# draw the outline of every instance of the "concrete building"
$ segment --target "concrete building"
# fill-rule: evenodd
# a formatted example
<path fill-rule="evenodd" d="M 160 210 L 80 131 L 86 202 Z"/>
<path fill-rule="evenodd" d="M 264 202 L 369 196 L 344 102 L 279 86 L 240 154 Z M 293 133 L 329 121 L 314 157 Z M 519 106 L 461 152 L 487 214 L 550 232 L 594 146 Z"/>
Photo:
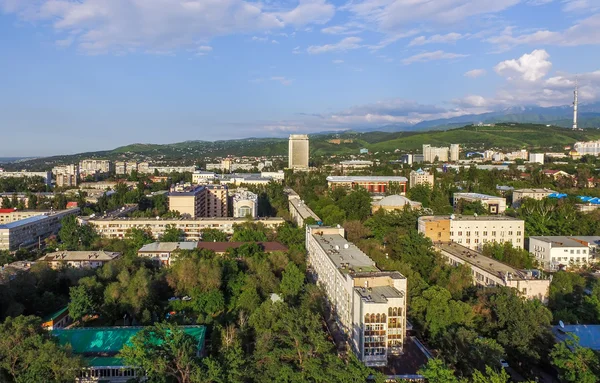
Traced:
<path fill-rule="evenodd" d="M 533 236 L 529 238 L 529 251 L 545 269 L 554 271 L 574 267 L 581 267 L 589 264 L 600 240 L 600 237 L 574 236 Z"/>
<path fill-rule="evenodd" d="M 233 174 L 224 175 L 219 178 L 220 183 L 226 185 L 240 186 L 241 185 L 267 185 L 274 180 L 271 178 L 262 177 L 260 173 L 231 173 Z"/>
<path fill-rule="evenodd" d="M 56 186 L 61 187 L 76 187 L 78 184 L 80 175 L 79 166 L 78 164 L 73 164 L 69 165 L 59 166 L 53 168 L 52 172 L 56 180 Z"/>
<path fill-rule="evenodd" d="M 450 147 L 450 161 L 455 162 L 459 161 L 460 153 L 460 145 L 458 144 L 451 144 Z"/>
<path fill-rule="evenodd" d="M 485 256 L 469 248 L 460 245 L 456 243 L 449 243 L 435 243 L 434 247 L 451 265 L 456 266 L 464 263 L 470 267 L 473 279 L 473 283 L 478 286 L 485 287 L 503 286 L 516 289 L 519 294 L 528 299 L 538 299 L 543 302 L 547 302 L 549 287 L 551 282 L 549 278 L 544 278 L 539 270 L 519 270 L 496 260 Z"/>
<path fill-rule="evenodd" d="M 574 151 L 576 151 L 578 155 L 582 156 L 585 155 L 600 156 L 600 140 L 595 141 L 581 142 L 576 142 L 573 147 Z"/>
<path fill-rule="evenodd" d="M 256 194 L 249 191 L 241 191 L 236 193 L 235 193 L 232 199 L 233 201 L 233 217 L 238 218 L 242 218 L 249 217 L 256 218 L 258 214 L 258 197 Z"/>
<path fill-rule="evenodd" d="M 176 257 L 177 253 L 182 250 L 196 250 L 198 242 L 196 241 L 191 241 L 189 242 L 155 242 L 145 245 L 137 251 L 137 255 L 141 257 L 145 257 L 153 260 L 162 266 L 169 267 Z"/>
<path fill-rule="evenodd" d="M 111 173 L 114 169 L 112 161 L 108 160 L 90 159 L 84 159 L 79 162 L 79 168 L 81 175 L 93 175 L 97 173 Z"/>
<path fill-rule="evenodd" d="M 407 291 L 407 279 L 398 272 L 381 272 L 370 258 L 353 244 L 345 240 L 343 228 L 315 226 L 307 226 L 306 240 L 308 272 L 318 285 L 322 286 L 327 296 L 329 305 L 339 328 L 359 360 L 368 366 L 387 366 L 389 356 L 401 354 L 404 347 L 406 327 Z"/>
<path fill-rule="evenodd" d="M 148 164 L 148 167 L 140 166 L 143 164 L 138 164 L 138 172 L 146 174 L 153 174 L 157 172 L 160 174 L 179 173 L 191 172 L 192 173 L 196 171 L 196 166 L 176 166 L 156 165 Z"/>
<path fill-rule="evenodd" d="M 434 185 L 434 175 L 431 173 L 423 170 L 420 168 L 415 171 L 411 171 L 409 179 L 410 179 L 410 187 L 412 187 L 423 184 L 429 184 L 432 189 Z"/>
<path fill-rule="evenodd" d="M 214 181 L 217 175 L 213 172 L 198 170 L 197 170 L 192 173 L 192 183 L 195 184 L 205 184 Z"/>
<path fill-rule="evenodd" d="M 300 197 L 292 188 L 286 187 L 284 189 L 284 193 L 288 198 L 289 209 L 292 220 L 296 223 L 298 227 L 303 227 L 305 224 L 305 220 L 310 218 L 314 220 L 314 223 L 320 223 L 321 219 L 308 207 Z"/>
<path fill-rule="evenodd" d="M 466 202 L 481 202 L 482 204 L 487 210 L 489 214 L 503 214 L 506 209 L 506 198 L 494 196 L 478 193 L 453 193 L 453 205 L 455 209 L 461 199 Z"/>
<path fill-rule="evenodd" d="M 126 185 L 129 189 L 133 189 L 137 188 L 137 183 L 133 181 L 128 181 L 121 180 L 117 181 L 110 181 L 88 182 L 84 182 L 79 185 L 79 188 L 83 190 L 87 189 L 100 190 L 108 190 L 106 189 L 115 190 L 118 184 L 122 184 Z"/>
<path fill-rule="evenodd" d="M 412 166 L 413 162 L 413 154 L 403 154 L 400 159 L 401 163 L 406 164 L 410 166 Z"/>
<path fill-rule="evenodd" d="M 37 260 L 37 262 L 43 262 L 48 264 L 51 268 L 56 269 L 63 267 L 70 267 L 79 269 L 84 268 L 97 268 L 120 257 L 121 253 L 116 252 L 96 251 L 58 251 L 56 252 L 49 253 Z"/>
<path fill-rule="evenodd" d="M 349 170 L 360 170 L 369 168 L 373 166 L 373 161 L 357 160 L 349 160 L 345 161 L 341 161 L 339 164 L 339 168 L 343 171 L 342 172 Z"/>
<path fill-rule="evenodd" d="M 423 144 L 423 161 L 426 162 L 432 163 L 437 161 L 442 162 L 447 162 L 449 159 L 449 153 L 450 149 L 447 147 L 433 147 L 427 144 Z"/>
<path fill-rule="evenodd" d="M 288 168 L 293 169 L 308 169 L 309 165 L 309 139 L 308 135 L 292 134 L 289 138 L 288 164 Z"/>
<path fill-rule="evenodd" d="M 169 210 L 173 211 L 177 211 L 181 214 L 192 218 L 209 217 L 228 217 L 228 189 L 226 185 L 201 185 L 179 184 L 172 186 L 169 195 Z"/>
<path fill-rule="evenodd" d="M 398 195 L 390 195 L 380 199 L 372 202 L 371 207 L 373 213 L 379 210 L 384 210 L 390 212 L 396 210 L 403 210 L 407 205 L 412 209 L 421 209 L 423 205 L 419 202 L 413 201 L 404 196 Z"/>
<path fill-rule="evenodd" d="M 92 224 L 99 235 L 105 238 L 114 238 L 121 239 L 126 237 L 127 231 L 134 228 L 143 229 L 148 229 L 155 238 L 160 238 L 164 233 L 167 226 L 171 225 L 178 229 L 183 231 L 185 241 L 200 241 L 202 237 L 202 231 L 206 229 L 214 229 L 219 230 L 228 234 L 233 234 L 233 225 L 249 222 L 244 218 L 209 218 L 185 219 L 125 218 L 87 218 L 80 219 L 82 223 Z M 277 217 L 263 218 L 254 220 L 253 223 L 260 223 L 269 228 L 275 229 L 276 227 L 285 223 L 284 219 Z"/>
<path fill-rule="evenodd" d="M 138 166 L 138 162 L 134 161 L 119 161 L 115 162 L 115 173 L 118 175 L 126 175 L 130 174 L 135 171 L 135 172 L 139 172 Z M 142 166 L 142 169 L 146 167 Z"/>
<path fill-rule="evenodd" d="M 0 178 L 16 178 L 27 177 L 25 178 L 39 177 L 43 178 L 44 182 L 47 186 L 51 186 L 52 182 L 52 172 L 29 172 L 27 171 L 9 172 L 0 169 Z"/>
<path fill-rule="evenodd" d="M 0 209 L 0 224 L 13 222 L 28 218 L 35 216 L 43 215 L 47 215 L 53 213 L 50 211 L 45 211 L 23 210 L 18 210 L 15 208 L 11 208 L 7 209 Z"/>
<path fill-rule="evenodd" d="M 77 215 L 81 212 L 79 208 L 74 208 L 50 213 L 44 213 L 8 223 L 0 224 L 0 250 L 16 250 L 20 248 L 32 247 L 51 235 L 57 234 L 61 226 L 61 221 L 65 216 L 72 215 Z"/>
<path fill-rule="evenodd" d="M 408 180 L 406 177 L 396 176 L 328 176 L 326 180 L 330 189 L 334 189 L 340 187 L 351 189 L 357 187 L 361 187 L 372 193 L 378 193 L 385 194 L 391 186 L 393 187 L 397 187 L 399 194 L 404 195 L 406 192 L 406 188 Z"/>
<path fill-rule="evenodd" d="M 261 172 L 260 175 L 262 178 L 271 179 L 279 182 L 283 181 L 285 177 L 285 173 L 284 172 L 280 170 L 281 171 L 265 172 Z"/>
<path fill-rule="evenodd" d="M 545 160 L 545 156 L 544 153 L 530 153 L 529 156 L 529 162 L 531 163 L 535 163 L 543 165 Z"/>
<path fill-rule="evenodd" d="M 510 242 L 515 248 L 523 248 L 524 244 L 524 221 L 519 219 L 502 216 L 453 216 L 423 216 L 418 218 L 418 231 L 435 242 L 453 242 L 464 246 L 471 249 L 481 250 L 484 244 L 492 242 L 499 242 L 497 243 Z"/>
<path fill-rule="evenodd" d="M 513 191 L 513 195 L 512 204 L 513 208 L 516 208 L 520 206 L 524 198 L 529 198 L 537 200 L 541 200 L 547 197 L 551 194 L 556 193 L 556 191 L 550 189 L 542 188 L 529 188 L 527 189 L 517 189 Z"/>

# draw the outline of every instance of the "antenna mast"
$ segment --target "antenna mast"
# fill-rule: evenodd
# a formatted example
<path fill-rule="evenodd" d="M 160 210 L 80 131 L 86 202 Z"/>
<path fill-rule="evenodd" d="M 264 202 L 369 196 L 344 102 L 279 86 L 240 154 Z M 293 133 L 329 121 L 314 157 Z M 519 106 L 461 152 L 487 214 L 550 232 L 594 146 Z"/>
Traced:
<path fill-rule="evenodd" d="M 574 100 L 573 104 L 574 108 L 573 125 L 572 130 L 576 130 L 578 129 L 577 125 L 578 109 L 578 78 L 576 78 L 576 81 L 574 93 Z"/>

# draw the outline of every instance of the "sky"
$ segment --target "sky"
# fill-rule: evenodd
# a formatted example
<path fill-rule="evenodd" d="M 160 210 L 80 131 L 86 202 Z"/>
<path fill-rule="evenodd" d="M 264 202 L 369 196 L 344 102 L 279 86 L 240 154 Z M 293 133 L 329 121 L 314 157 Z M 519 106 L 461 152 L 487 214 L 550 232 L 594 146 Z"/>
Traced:
<path fill-rule="evenodd" d="M 576 76 L 580 84 L 580 102 L 594 102 L 600 99 L 600 0 L 124 0 L 0 0 L 0 142 L 0 157 L 66 154 L 109 149 L 133 143 L 163 143 L 273 136 L 405 124 L 527 105 L 553 106 L 571 104 Z"/>

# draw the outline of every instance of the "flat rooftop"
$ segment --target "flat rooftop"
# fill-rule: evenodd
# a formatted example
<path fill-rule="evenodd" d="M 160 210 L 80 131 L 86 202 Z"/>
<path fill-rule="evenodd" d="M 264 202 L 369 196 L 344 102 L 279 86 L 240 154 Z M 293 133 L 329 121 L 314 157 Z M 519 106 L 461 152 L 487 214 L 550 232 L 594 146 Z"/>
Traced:
<path fill-rule="evenodd" d="M 289 199 L 289 201 L 303 218 L 306 218 L 311 217 L 315 219 L 315 221 L 320 221 L 321 219 L 303 202 L 299 199 Z"/>
<path fill-rule="evenodd" d="M 575 240 L 574 237 L 562 236 L 531 236 L 530 239 L 535 239 L 544 242 L 552 244 L 552 247 L 576 247 L 587 248 L 587 246 L 578 241 Z"/>
<path fill-rule="evenodd" d="M 12 229 L 29 224 L 39 222 L 48 219 L 48 215 L 44 215 L 42 214 L 40 215 L 34 216 L 4 224 L 0 225 L 0 229 Z"/>
<path fill-rule="evenodd" d="M 462 215 L 455 215 L 453 219 L 452 217 L 447 215 L 441 216 L 423 216 L 418 219 L 427 222 L 431 222 L 447 220 L 462 221 L 506 221 L 525 222 L 521 219 L 505 216 L 484 216 Z"/>
<path fill-rule="evenodd" d="M 375 264 L 375 262 L 371 259 L 357 247 L 353 244 L 347 241 L 344 237 L 339 234 L 326 234 L 322 235 L 318 234 L 318 228 L 312 234 L 321 248 L 323 249 L 338 269 L 343 270 L 354 270 L 358 272 L 375 271 L 379 271 Z"/>
<path fill-rule="evenodd" d="M 408 179 L 406 177 L 398 176 L 328 176 L 326 180 L 329 182 L 408 182 Z"/>
<path fill-rule="evenodd" d="M 556 191 L 550 189 L 544 188 L 526 188 L 522 189 L 515 189 L 514 192 L 529 193 L 550 193 L 548 194 L 556 193 Z"/>
<path fill-rule="evenodd" d="M 587 325 L 565 325 L 563 329 L 561 326 L 553 326 L 552 331 L 557 341 L 564 341 L 575 336 L 579 337 L 579 345 L 583 347 L 598 351 L 600 350 L 600 325 Z"/>
<path fill-rule="evenodd" d="M 137 251 L 138 253 L 151 252 L 170 252 L 174 251 L 178 249 L 187 250 L 193 250 L 198 247 L 198 242 L 194 241 L 188 242 L 155 242 L 145 245 Z"/>
<path fill-rule="evenodd" d="M 163 218 L 155 219 L 157 218 L 135 217 L 106 217 L 108 218 L 96 217 L 92 218 L 88 217 L 81 217 L 83 220 L 91 222 L 107 222 L 111 221 L 123 223 L 134 222 L 138 222 L 145 225 L 153 225 L 157 222 L 170 223 L 177 223 L 179 222 L 184 223 L 207 222 L 217 222 L 228 221 L 234 223 L 257 222 L 284 222 L 284 219 L 280 217 L 264 217 L 258 218 L 252 221 L 249 221 L 245 218 L 224 217 L 216 218 L 209 217 L 195 218 Z"/>
<path fill-rule="evenodd" d="M 524 272 L 494 259 L 487 257 L 476 251 L 455 243 L 434 243 L 434 248 L 448 253 L 462 260 L 466 263 L 475 268 L 478 268 L 503 279 L 506 274 L 510 274 L 509 280 L 517 280 L 536 279 L 535 277 L 529 276 Z"/>
<path fill-rule="evenodd" d="M 402 292 L 391 286 L 378 286 L 370 288 L 358 287 L 354 288 L 355 292 L 364 300 L 368 303 L 374 303 L 378 304 L 383 303 L 387 303 L 389 298 L 402 298 L 405 296 Z"/>
<path fill-rule="evenodd" d="M 457 192 L 459 193 L 454 193 L 454 198 L 472 198 L 476 199 L 485 200 L 500 199 L 505 200 L 505 198 L 496 196 L 488 195 L 480 193 L 473 193 L 467 192 L 463 193 L 461 192 Z"/>
<path fill-rule="evenodd" d="M 122 254 L 117 252 L 95 251 L 60 251 L 58 252 L 49 253 L 37 260 L 44 262 L 60 261 L 110 261 L 116 259 Z"/>

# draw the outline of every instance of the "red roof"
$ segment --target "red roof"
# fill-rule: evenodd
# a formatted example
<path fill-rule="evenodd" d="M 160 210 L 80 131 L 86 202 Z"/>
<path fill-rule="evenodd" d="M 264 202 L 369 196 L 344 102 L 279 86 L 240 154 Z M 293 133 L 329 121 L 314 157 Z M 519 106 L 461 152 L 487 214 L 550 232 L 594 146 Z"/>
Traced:
<path fill-rule="evenodd" d="M 232 248 L 236 249 L 245 244 L 253 243 L 251 242 L 198 242 L 198 249 L 204 249 L 211 250 L 217 253 L 223 253 Z M 277 242 L 256 242 L 263 250 L 265 252 L 283 251 L 287 251 L 289 249 L 287 247 Z"/>
<path fill-rule="evenodd" d="M 16 208 L 7 208 L 3 209 L 0 209 L 0 213 L 6 214 L 7 213 L 11 213 L 17 210 Z"/>
<path fill-rule="evenodd" d="M 78 207 L 78 202 L 67 202 L 66 208 L 67 206 L 67 208 Z"/>

